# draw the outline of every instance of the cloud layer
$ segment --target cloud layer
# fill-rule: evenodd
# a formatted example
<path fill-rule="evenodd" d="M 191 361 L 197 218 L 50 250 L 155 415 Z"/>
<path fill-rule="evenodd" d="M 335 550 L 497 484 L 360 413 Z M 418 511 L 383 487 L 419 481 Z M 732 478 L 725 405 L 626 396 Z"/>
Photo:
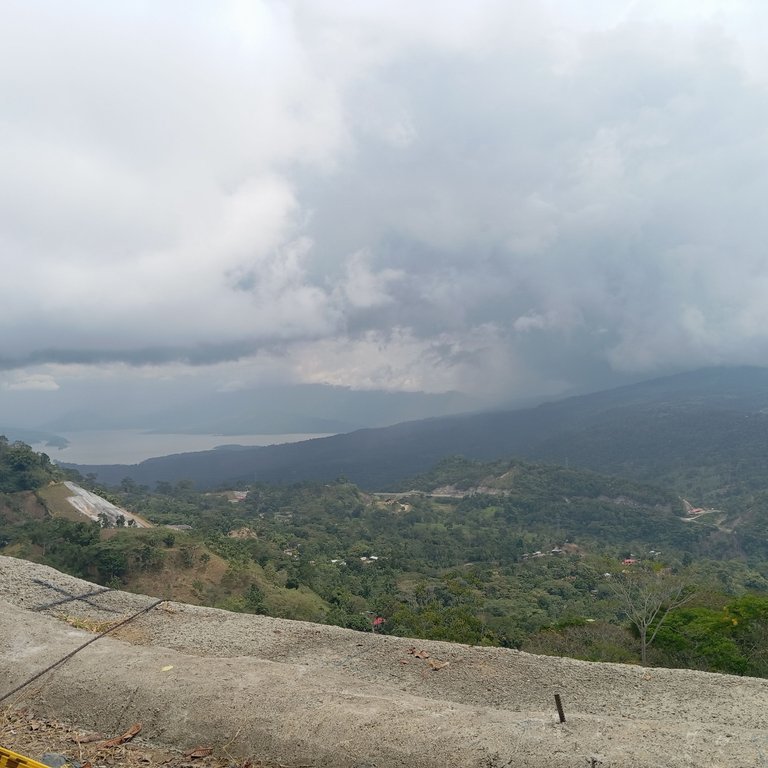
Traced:
<path fill-rule="evenodd" d="M 159 375 L 186 366 L 220 373 L 221 383 L 275 373 L 299 380 L 400 388 L 530 394 L 698 365 L 768 362 L 768 231 L 761 203 L 768 195 L 768 65 L 759 40 L 768 12 L 760 2 L 584 2 L 576 10 L 561 2 L 387 3 L 268 2 L 64 3 L 10 1 L 0 33 L 0 302 L 0 362 L 7 388 L 55 391 L 63 374 L 120 365 L 149 366 Z"/>

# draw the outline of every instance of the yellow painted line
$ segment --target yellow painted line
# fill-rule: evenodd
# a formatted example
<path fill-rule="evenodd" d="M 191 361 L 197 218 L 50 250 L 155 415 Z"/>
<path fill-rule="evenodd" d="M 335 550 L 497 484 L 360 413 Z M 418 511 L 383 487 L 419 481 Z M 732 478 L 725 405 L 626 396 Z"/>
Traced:
<path fill-rule="evenodd" d="M 49 768 L 44 764 L 0 746 L 0 768 Z"/>

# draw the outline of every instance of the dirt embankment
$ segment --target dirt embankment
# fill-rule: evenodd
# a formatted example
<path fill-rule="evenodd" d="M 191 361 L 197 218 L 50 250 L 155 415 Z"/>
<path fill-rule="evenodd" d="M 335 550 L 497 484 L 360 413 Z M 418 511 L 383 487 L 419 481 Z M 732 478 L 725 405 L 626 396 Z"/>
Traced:
<path fill-rule="evenodd" d="M 362 634 L 333 627 L 244 615 L 166 602 L 108 637 L 99 640 L 16 697 L 44 716 L 53 716 L 106 733 L 117 733 L 140 721 L 148 738 L 183 748 L 209 743 L 234 756 L 298 765 L 370 768 L 466 766 L 470 768 L 597 766 L 629 767 L 768 766 L 768 682 L 761 680 L 677 670 L 647 669 L 534 656 L 514 651 Z M 149 605 L 152 598 L 102 589 L 42 566 L 0 557 L 0 695 L 93 636 L 71 624 L 91 626 L 120 619 Z M 554 705 L 554 693 L 562 695 L 568 722 L 559 724 Z"/>

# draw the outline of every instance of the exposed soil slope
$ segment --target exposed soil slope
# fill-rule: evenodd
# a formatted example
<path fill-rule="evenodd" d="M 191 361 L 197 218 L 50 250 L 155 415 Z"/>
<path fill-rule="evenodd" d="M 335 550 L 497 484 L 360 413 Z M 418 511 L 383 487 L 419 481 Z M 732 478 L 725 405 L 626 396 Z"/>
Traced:
<path fill-rule="evenodd" d="M 768 762 L 768 681 L 679 670 L 648 669 L 535 656 L 513 651 L 370 635 L 326 626 L 238 614 L 167 602 L 110 636 L 98 641 L 19 695 L 39 712 L 111 734 L 140 721 L 148 738 L 185 748 L 210 741 L 234 755 L 316 766 L 485 766 L 545 766 L 552 768 L 568 766 L 759 766 Z M 148 606 L 153 598 L 106 590 L 36 564 L 0 557 L 0 677 L 2 694 L 93 636 L 56 617 L 82 624 L 117 620 Z M 562 694 L 568 723 L 559 725 L 554 707 L 553 693 Z M 429 659 L 451 663 L 433 672 Z M 414 647 L 430 654 L 420 659 L 407 651 Z M 99 591 L 83 600 L 55 601 Z"/>
<path fill-rule="evenodd" d="M 72 482 L 68 481 L 62 484 L 71 492 L 68 500 L 69 504 L 84 516 L 93 521 L 99 522 L 100 516 L 104 516 L 110 525 L 116 525 L 120 517 L 125 522 L 132 522 L 137 527 L 141 528 L 152 527 L 150 523 L 123 508 L 117 506 L 98 495 L 87 490 Z"/>

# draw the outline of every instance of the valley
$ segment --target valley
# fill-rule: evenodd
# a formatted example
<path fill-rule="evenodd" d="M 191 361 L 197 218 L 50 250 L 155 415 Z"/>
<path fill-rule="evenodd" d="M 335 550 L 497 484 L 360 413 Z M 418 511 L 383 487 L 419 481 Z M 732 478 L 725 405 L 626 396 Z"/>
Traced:
<path fill-rule="evenodd" d="M 634 571 L 655 579 L 669 573 L 697 590 L 697 598 L 677 616 L 693 630 L 703 622 L 730 645 L 725 655 L 661 629 L 649 650 L 651 663 L 768 674 L 768 664 L 729 629 L 722 616 L 749 609 L 757 633 L 768 590 L 768 492 L 761 489 L 758 433 L 766 381 L 762 372 L 740 370 L 675 377 L 525 410 L 427 420 L 289 445 L 194 454 L 145 461 L 158 473 L 173 465 L 186 476 L 143 483 L 122 466 L 120 481 L 106 481 L 118 468 L 92 467 L 88 474 L 53 464 L 21 443 L 6 443 L 5 496 L 0 530 L 3 553 L 47 563 L 96 582 L 222 608 L 334 624 L 357 630 L 570 654 L 595 660 L 637 662 L 639 646 L 613 583 Z M 569 454 L 568 466 L 506 457 L 480 461 L 471 454 L 502 452 L 513 443 L 537 454 L 554 441 Z M 345 465 L 380 479 L 368 487 L 343 476 L 333 452 L 344 446 Z M 235 479 L 217 489 L 204 479 L 210 470 Z M 605 465 L 615 473 L 595 472 L 578 464 Z M 677 417 L 688 419 L 695 426 L 681 431 Z M 267 468 L 270 482 L 261 481 L 257 467 Z M 675 450 L 663 472 L 656 467 Z M 420 465 L 442 454 L 426 471 Z M 247 463 L 253 478 L 242 476 Z"/>
<path fill-rule="evenodd" d="M 0 566 L 13 575 L 16 563 L 36 563 L 102 586 L 92 594 L 150 596 L 188 606 L 172 611 L 217 610 L 236 621 L 273 622 L 274 632 L 294 637 L 294 627 L 315 628 L 303 664 L 324 665 L 323 637 L 372 649 L 365 662 L 377 668 L 379 654 L 389 654 L 408 680 L 389 669 L 355 674 L 343 685 L 405 685 L 409 695 L 419 695 L 427 674 L 458 680 L 455 707 L 477 706 L 488 697 L 462 676 L 463 664 L 512 666 L 534 654 L 525 666 L 547 676 L 557 667 L 581 691 L 598 672 L 574 665 L 587 662 L 661 671 L 674 693 L 649 691 L 655 718 L 659 712 L 657 696 L 691 697 L 676 669 L 768 679 L 768 494 L 761 483 L 759 381 L 751 382 L 756 395 L 722 411 L 723 396 L 679 389 L 673 380 L 520 411 L 438 419 L 270 448 L 221 451 L 145 461 L 157 471 L 172 466 L 190 475 L 144 483 L 131 471 L 108 483 L 123 467 L 85 473 L 54 463 L 22 442 L 0 441 Z M 73 604 L 55 616 L 86 630 L 107 626 L 92 607 Z M 512 443 L 535 453 L 554 443 L 569 455 L 563 463 L 502 455 Z M 180 635 L 157 640 L 140 627 L 121 634 L 119 640 L 140 645 L 177 643 Z M 344 446 L 344 464 L 378 480 L 366 487 L 343 475 L 332 453 Z M 263 451 L 270 481 L 241 474 Z M 598 743 L 618 766 L 626 759 L 593 734 L 576 751 Z M 400 705 L 387 698 L 381 713 L 396 730 Z M 258 742 L 262 753 L 278 761 L 299 745 L 276 748 Z M 190 472 L 196 465 L 232 478 L 224 484 Z M 198 654 L 207 640 L 199 635 L 177 651 Z M 418 688 L 408 689 L 412 665 L 423 667 Z M 541 706 L 505 699 L 500 710 Z M 616 696 L 614 688 L 600 682 L 600 696 Z M 487 748 L 503 755 L 495 735 Z M 710 755 L 720 747 L 709 742 L 701 748 Z M 605 466 L 614 472 L 596 471 L 581 464 Z M 462 733 L 467 721 L 460 715 L 455 726 Z M 662 472 L 658 455 L 671 457 Z M 680 418 L 692 427 L 680 433 Z M 82 710 L 69 714 L 83 723 Z"/>
<path fill-rule="evenodd" d="M 687 518 L 685 502 L 670 489 L 568 468 L 511 460 L 483 463 L 454 457 L 407 481 L 410 491 L 370 494 L 345 480 L 277 486 L 255 484 L 230 491 L 198 491 L 190 482 L 160 483 L 153 492 L 127 478 L 116 487 L 104 490 L 83 477 L 77 480 L 108 501 L 152 524 L 152 528 L 129 527 L 108 517 L 79 522 L 55 479 L 34 492 L 42 507 L 35 519 L 25 519 L 14 496 L 6 497 L 1 533 L 2 553 L 43 562 L 98 583 L 219 608 L 336 625 L 360 631 L 517 648 L 593 660 L 638 663 L 641 649 L 616 585 L 639 577 L 650 587 L 659 582 L 679 583 L 696 592 L 694 600 L 673 615 L 647 648 L 650 664 L 768 675 L 768 659 L 752 644 L 768 613 L 768 560 L 764 544 L 751 539 L 755 523 L 742 516 L 729 523 Z M 695 634 L 702 625 L 729 650 Z M 728 616 L 742 616 L 737 631 Z"/>

